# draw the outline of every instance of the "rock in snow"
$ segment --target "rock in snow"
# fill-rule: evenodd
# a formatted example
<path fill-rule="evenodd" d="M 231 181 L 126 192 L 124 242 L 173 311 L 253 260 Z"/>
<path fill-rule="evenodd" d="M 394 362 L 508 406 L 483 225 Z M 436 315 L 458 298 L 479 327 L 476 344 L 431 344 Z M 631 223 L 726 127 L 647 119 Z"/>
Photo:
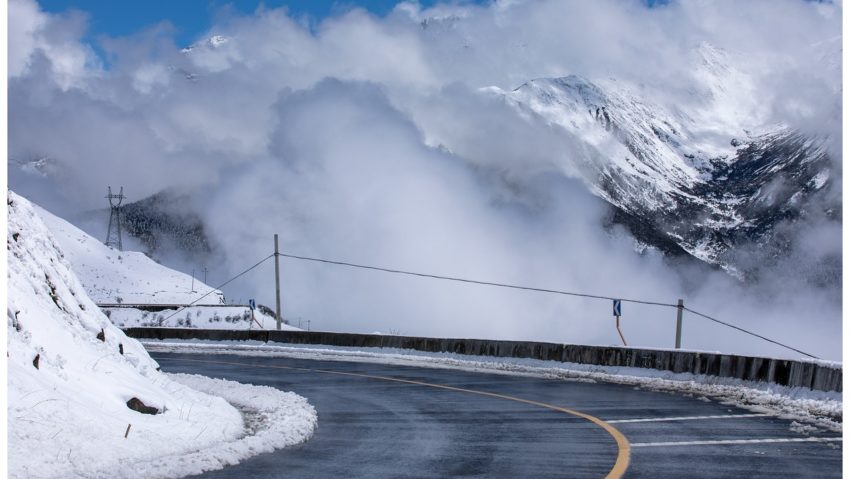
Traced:
<path fill-rule="evenodd" d="M 104 316 L 89 297 L 34 207 L 26 199 L 8 192 L 8 304 L 8 465 L 10 477 L 174 477 L 219 468 L 263 451 L 250 442 L 242 415 L 233 404 L 249 409 L 261 409 L 250 401 L 259 396 L 266 408 L 276 409 L 284 420 L 260 432 L 269 435 L 266 448 L 280 447 L 307 439 L 315 426 L 315 410 L 302 398 L 291 393 L 198 377 L 191 388 L 156 370 L 158 366 L 138 341 L 127 337 Z M 134 397 L 162 412 L 153 416 L 128 409 L 127 401 Z M 228 400 L 208 393 L 227 389 Z M 102 330 L 104 340 L 96 338 Z"/>

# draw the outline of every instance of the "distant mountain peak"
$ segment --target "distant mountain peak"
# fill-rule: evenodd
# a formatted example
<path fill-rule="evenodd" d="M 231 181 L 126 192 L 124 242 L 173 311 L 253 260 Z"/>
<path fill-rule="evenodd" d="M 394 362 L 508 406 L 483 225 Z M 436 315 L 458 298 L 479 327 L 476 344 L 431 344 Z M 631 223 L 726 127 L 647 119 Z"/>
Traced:
<path fill-rule="evenodd" d="M 180 50 L 185 54 L 187 54 L 201 48 L 212 49 L 216 49 L 230 42 L 231 40 L 230 38 L 222 35 L 213 35 L 200 42 L 197 42 Z"/>
<path fill-rule="evenodd" d="M 750 242 L 765 244 L 772 242 L 774 228 L 782 221 L 794 221 L 805 213 L 809 200 L 830 186 L 829 160 L 821 139 L 807 137 L 783 124 L 761 124 L 757 115 L 747 124 L 737 108 L 749 111 L 752 83 L 729 62 L 730 54 L 705 42 L 698 49 L 703 70 L 695 73 L 708 88 L 709 96 L 679 105 L 658 104 L 629 82 L 607 79 L 593 80 L 577 75 L 531 80 L 508 92 L 495 87 L 482 88 L 482 93 L 501 97 L 524 117 L 561 130 L 574 140 L 569 144 L 582 145 L 572 152 L 552 152 L 556 162 L 564 162 L 564 170 L 577 172 L 593 193 L 609 202 L 615 210 L 612 221 L 626 225 L 639 242 L 652 245 L 670 254 L 686 253 L 740 277 L 744 274 L 730 255 L 738 245 Z"/>

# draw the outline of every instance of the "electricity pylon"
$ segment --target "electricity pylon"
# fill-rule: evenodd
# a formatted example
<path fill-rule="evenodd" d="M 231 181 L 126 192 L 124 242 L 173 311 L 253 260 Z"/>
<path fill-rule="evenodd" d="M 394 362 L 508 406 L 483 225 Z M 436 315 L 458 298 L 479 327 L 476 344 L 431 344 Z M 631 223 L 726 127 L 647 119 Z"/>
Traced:
<path fill-rule="evenodd" d="M 105 243 L 106 245 L 122 251 L 121 219 L 120 219 L 121 203 L 125 197 L 123 194 L 123 185 L 120 189 L 119 195 L 112 194 L 110 185 L 108 188 L 108 195 L 105 197 L 109 200 L 110 206 L 110 215 L 107 236 Z"/>

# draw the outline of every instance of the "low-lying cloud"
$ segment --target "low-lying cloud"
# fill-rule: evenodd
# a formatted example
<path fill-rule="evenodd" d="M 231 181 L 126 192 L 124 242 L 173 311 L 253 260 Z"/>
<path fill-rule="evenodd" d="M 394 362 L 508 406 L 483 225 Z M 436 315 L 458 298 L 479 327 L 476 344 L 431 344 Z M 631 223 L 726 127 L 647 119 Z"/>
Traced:
<path fill-rule="evenodd" d="M 99 40 L 109 59 L 105 64 L 81 38 L 86 29 L 84 14 L 48 15 L 30 0 L 10 1 L 9 152 L 15 160 L 49 157 L 60 163 L 63 173 L 46 182 L 12 174 L 12 187 L 64 215 L 102 206 L 105 185 L 122 185 L 135 200 L 169 187 L 191 193 L 217 252 L 211 282 L 229 277 L 271 252 L 272 234 L 280 233 L 282 251 L 353 262 L 547 288 L 674 303 L 681 296 L 691 307 L 835 360 L 840 358 L 841 302 L 831 284 L 812 285 L 796 272 L 841 255 L 840 228 L 814 217 L 812 227 L 788 232 L 800 245 L 752 286 L 693 263 L 679 264 L 650 249 L 640 255 L 626 230 L 602 228 L 608 205 L 590 193 L 577 172 L 585 145 L 552 127 L 522 117 L 505 102 L 480 90 L 491 85 L 508 91 L 533 78 L 573 74 L 631 82 L 655 102 L 698 110 L 714 99 L 694 75 L 695 49 L 707 42 L 730 53 L 759 101 L 747 102 L 731 91 L 722 105 L 755 128 L 778 122 L 827 137 L 840 176 L 840 76 L 841 6 L 792 0 L 763 2 L 676 2 L 650 9 L 641 2 L 500 1 L 484 5 L 441 5 L 428 9 L 405 2 L 384 18 L 355 9 L 314 24 L 289 16 L 285 9 L 261 9 L 249 16 L 223 10 L 212 27 L 187 54 L 174 44 L 169 25 L 154 25 L 132 37 Z M 609 302 L 430 280 L 283 259 L 283 314 L 293 321 L 310 319 L 314 329 L 527 339 L 612 344 L 618 342 Z M 631 345 L 672 346 L 675 309 L 626 303 L 623 328 Z M 685 347 L 787 355 L 786 351 L 686 314 Z M 228 296 L 273 304 L 272 266 L 269 262 L 227 290 Z"/>

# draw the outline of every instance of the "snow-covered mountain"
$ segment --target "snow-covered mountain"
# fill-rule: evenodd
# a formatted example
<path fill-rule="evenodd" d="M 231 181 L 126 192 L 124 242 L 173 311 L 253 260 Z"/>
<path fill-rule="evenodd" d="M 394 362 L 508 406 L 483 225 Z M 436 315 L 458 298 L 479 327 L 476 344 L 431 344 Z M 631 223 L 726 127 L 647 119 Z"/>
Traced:
<path fill-rule="evenodd" d="M 185 54 L 196 51 L 199 49 L 215 49 L 229 42 L 230 38 L 220 35 L 213 35 L 205 40 L 191 45 L 180 50 Z"/>
<path fill-rule="evenodd" d="M 689 110 L 655 102 L 637 86 L 613 79 L 592 80 L 578 76 L 532 80 L 509 92 L 491 87 L 482 91 L 502 98 L 530 121 L 558 128 L 575 140 L 575 151 L 552 153 L 571 174 L 580 176 L 594 194 L 608 201 L 613 207 L 612 222 L 625 225 L 639 241 L 675 255 L 685 252 L 708 263 L 718 265 L 735 274 L 743 274 L 731 253 L 735 246 L 750 242 L 765 244 L 773 241 L 773 231 L 779 222 L 799 220 L 810 206 L 821 208 L 825 215 L 840 219 L 840 204 L 823 204 L 822 192 L 828 190 L 833 181 L 830 160 L 822 138 L 809 138 L 783 124 L 760 125 L 759 105 L 753 102 L 748 78 L 726 63 L 726 54 L 708 45 L 700 47 Z"/>
<path fill-rule="evenodd" d="M 122 207 L 122 225 L 125 231 L 139 240 L 144 245 L 146 254 L 157 260 L 162 260 L 167 252 L 175 251 L 184 256 L 187 262 L 202 264 L 208 259 L 211 253 L 211 247 L 201 217 L 190 208 L 190 198 L 186 195 L 178 194 L 171 190 L 165 190 L 146 198 L 128 203 Z"/>
<path fill-rule="evenodd" d="M 225 304 L 223 293 L 186 274 L 171 269 L 157 263 L 141 252 L 121 251 L 110 248 L 66 221 L 36 206 L 36 210 L 55 237 L 84 286 L 88 295 L 97 303 L 114 304 L 118 303 L 139 304 L 187 304 L 193 302 L 202 294 L 211 293 L 198 304 Z"/>
<path fill-rule="evenodd" d="M 115 305 L 102 308 L 113 323 L 120 327 L 156 326 L 173 327 L 203 327 L 213 329 L 275 329 L 276 324 L 274 312 L 262 305 L 253 314 L 243 305 L 226 305 L 224 293 L 190 276 L 157 263 L 143 253 L 130 251 L 118 251 L 105 245 L 68 222 L 35 205 L 34 208 L 47 226 L 80 280 L 89 296 L 98 304 Z M 159 308 L 154 305 L 184 305 L 192 303 L 206 293 L 210 293 L 194 306 L 186 308 Z M 283 323 L 282 329 L 293 330 L 299 329 Z M 138 307 L 116 306 L 121 305 L 143 305 Z"/>
<path fill-rule="evenodd" d="M 736 66 L 748 61 L 704 42 L 692 51 L 691 77 L 682 81 L 682 91 L 660 92 L 621 79 L 572 76 L 532 79 L 509 92 L 496 87 L 481 88 L 482 94 L 494 96 L 512 106 L 518 114 L 544 128 L 554 128 L 570 139 L 571 151 L 553 151 L 551 161 L 570 175 L 582 178 L 588 189 L 611 204 L 610 224 L 625 225 L 641 245 L 656 247 L 668 255 L 688 255 L 742 278 L 756 273 L 739 250 L 756 248 L 776 260 L 791 248 L 787 236 L 777 231 L 814 214 L 840 223 L 842 208 L 834 192 L 840 185 L 840 175 L 828 154 L 824 137 L 813 137 L 781 123 L 771 123 L 769 108 L 758 90 L 758 82 Z M 167 190 L 125 206 L 126 231 L 143 242 L 147 254 L 158 260 L 174 260 L 161 254 L 164 249 L 177 251 L 186 265 L 208 263 L 214 238 L 207 237 L 201 216 L 192 211 L 191 201 Z M 62 161 L 40 158 L 30 161 L 10 160 L 10 170 L 27 179 L 56 177 Z M 186 57 L 204 58 L 237 45 L 239 38 L 213 36 L 183 50 Z M 841 70 L 834 49 L 840 48 L 840 41 L 823 45 L 825 68 Z M 840 108 L 835 110 L 840 124 Z"/>

